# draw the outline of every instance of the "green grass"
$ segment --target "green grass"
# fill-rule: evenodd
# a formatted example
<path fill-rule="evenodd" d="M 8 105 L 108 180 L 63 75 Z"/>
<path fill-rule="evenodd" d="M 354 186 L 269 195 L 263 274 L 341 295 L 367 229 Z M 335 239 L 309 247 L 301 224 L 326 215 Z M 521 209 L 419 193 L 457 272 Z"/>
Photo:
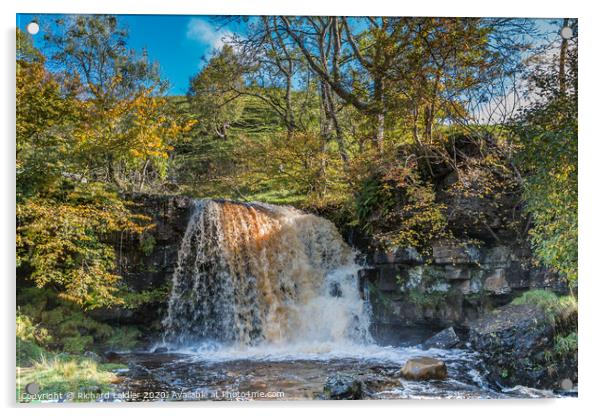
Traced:
<path fill-rule="evenodd" d="M 16 359 L 17 366 L 31 366 L 38 360 L 49 357 L 51 354 L 46 351 L 41 347 L 32 341 L 26 340 L 17 337 L 16 342 L 16 350 L 17 354 Z"/>
<path fill-rule="evenodd" d="M 537 289 L 526 292 L 519 297 L 513 300 L 512 304 L 518 305 L 525 304 L 533 304 L 538 306 L 543 309 L 547 317 L 551 320 L 556 320 L 559 318 L 563 318 L 577 312 L 577 299 L 573 296 L 557 296 L 553 291 Z"/>
<path fill-rule="evenodd" d="M 118 364 L 100 364 L 92 360 L 76 357 L 63 357 L 58 354 L 50 358 L 42 357 L 31 366 L 23 368 L 17 368 L 17 401 L 22 402 L 28 402 L 39 401 L 39 397 L 29 398 L 25 391 L 25 387 L 29 383 L 36 382 L 40 387 L 39 395 L 58 395 L 75 394 L 74 401 L 88 401 L 94 399 L 77 398 L 78 393 L 84 392 L 97 394 L 111 392 L 113 384 L 119 380 L 114 371 L 125 366 Z"/>
<path fill-rule="evenodd" d="M 245 197 L 251 201 L 259 201 L 267 203 L 283 205 L 292 205 L 294 206 L 304 202 L 308 197 L 305 195 L 296 194 L 292 191 L 288 190 L 268 190 L 268 191 L 251 194 Z"/>
<path fill-rule="evenodd" d="M 122 350 L 136 348 L 141 331 L 132 326 L 112 326 L 94 319 L 75 305 L 58 298 L 52 291 L 34 288 L 21 289 L 18 299 L 20 303 L 17 313 L 17 358 L 21 365 L 28 365 L 28 359 L 40 359 L 40 353 L 36 350 L 36 346 L 48 351 L 63 352 L 80 355 L 87 351 L 96 351 L 100 348 L 109 348 Z M 125 301 L 125 307 L 135 309 L 146 303 L 162 301 L 169 295 L 169 286 L 164 286 L 156 289 L 135 293 L 120 293 Z"/>

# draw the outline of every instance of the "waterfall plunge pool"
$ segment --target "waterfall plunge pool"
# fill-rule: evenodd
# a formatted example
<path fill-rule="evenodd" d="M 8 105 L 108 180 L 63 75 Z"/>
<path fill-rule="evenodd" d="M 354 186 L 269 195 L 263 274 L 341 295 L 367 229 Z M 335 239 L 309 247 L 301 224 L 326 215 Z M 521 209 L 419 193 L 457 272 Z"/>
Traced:
<path fill-rule="evenodd" d="M 326 219 L 291 208 L 258 203 L 238 203 L 229 201 L 201 200 L 196 203 L 180 246 L 162 339 L 159 344 L 166 353 L 141 352 L 116 355 L 115 360 L 128 365 L 116 394 L 130 401 L 179 400 L 303 400 L 323 398 L 324 384 L 333 376 L 357 381 L 362 387 L 362 397 L 368 399 L 549 397 L 550 393 L 519 387 L 504 392 L 487 384 L 484 377 L 485 371 L 476 353 L 463 349 L 425 351 L 400 343 L 384 346 L 375 341 L 370 332 L 371 310 L 369 302 L 362 298 L 357 273 L 361 267 L 353 250 L 342 239 L 335 226 Z M 409 381 L 400 377 L 400 369 L 408 358 L 428 356 L 445 361 L 449 377 L 441 381 Z"/>

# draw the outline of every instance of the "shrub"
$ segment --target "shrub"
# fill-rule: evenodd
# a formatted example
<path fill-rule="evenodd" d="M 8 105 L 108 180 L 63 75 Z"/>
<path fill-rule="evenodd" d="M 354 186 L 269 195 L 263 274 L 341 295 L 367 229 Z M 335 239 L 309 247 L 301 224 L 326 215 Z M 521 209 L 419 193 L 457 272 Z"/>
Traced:
<path fill-rule="evenodd" d="M 126 326 L 122 327 L 118 327 L 114 328 L 112 334 L 103 345 L 112 349 L 125 350 L 129 350 L 135 348 L 138 343 L 141 334 L 140 330 L 135 327 L 130 326 Z"/>
<path fill-rule="evenodd" d="M 142 234 L 140 240 L 140 249 L 144 254 L 146 256 L 150 256 L 152 253 L 155 247 L 156 243 L 156 239 L 151 235 L 146 234 Z"/>
<path fill-rule="evenodd" d="M 434 189 L 432 185 L 421 180 L 416 170 L 410 166 L 384 164 L 377 173 L 370 176 L 362 183 L 356 197 L 356 214 L 358 222 L 367 233 L 373 234 L 379 245 L 384 248 L 399 247 L 414 247 L 423 252 L 427 251 L 432 240 L 446 235 L 446 227 L 447 221 L 444 214 L 444 205 L 436 202 Z"/>
<path fill-rule="evenodd" d="M 74 354 L 80 354 L 86 351 L 102 345 L 118 348 L 129 349 L 133 347 L 140 333 L 137 329 L 124 327 L 112 327 L 107 324 L 96 321 L 90 317 L 76 305 L 58 297 L 49 289 L 28 288 L 20 290 L 18 297 L 19 311 L 17 317 L 17 337 L 23 341 L 30 342 L 46 350 L 66 352 Z"/>

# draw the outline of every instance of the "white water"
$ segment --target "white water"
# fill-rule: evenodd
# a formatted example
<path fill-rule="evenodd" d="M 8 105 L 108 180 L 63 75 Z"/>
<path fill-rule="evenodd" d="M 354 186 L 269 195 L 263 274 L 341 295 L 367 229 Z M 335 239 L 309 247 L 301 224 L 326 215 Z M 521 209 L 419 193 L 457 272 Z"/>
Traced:
<path fill-rule="evenodd" d="M 236 357 L 252 359 L 303 356 L 318 359 L 335 356 L 362 356 L 373 343 L 369 333 L 370 315 L 369 304 L 360 297 L 357 274 L 360 267 L 354 260 L 354 253 L 345 243 L 332 223 L 322 218 L 291 208 L 258 203 L 244 204 L 221 201 L 204 200 L 197 203 L 180 246 L 167 317 L 164 321 L 165 331 L 164 344 L 183 352 L 187 351 L 216 360 Z"/>

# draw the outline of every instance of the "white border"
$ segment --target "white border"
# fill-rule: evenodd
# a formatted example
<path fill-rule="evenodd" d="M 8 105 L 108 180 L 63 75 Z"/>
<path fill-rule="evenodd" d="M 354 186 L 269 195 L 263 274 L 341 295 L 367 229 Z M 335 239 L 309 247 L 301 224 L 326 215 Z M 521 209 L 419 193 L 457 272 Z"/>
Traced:
<path fill-rule="evenodd" d="M 14 36 L 16 13 L 215 14 L 276 14 L 457 16 L 578 17 L 580 34 L 580 173 L 579 177 L 580 191 L 580 332 L 579 399 L 551 400 L 461 401 L 404 401 L 336 403 L 305 402 L 301 403 L 181 403 L 171 407 L 159 404 L 120 406 L 111 405 L 82 409 L 75 406 L 18 408 L 19 413 L 40 415 L 74 413 L 97 414 L 108 410 L 112 412 L 131 412 L 148 415 L 164 415 L 168 412 L 206 414 L 218 409 L 226 414 L 240 413 L 290 415 L 295 414 L 343 412 L 350 415 L 365 415 L 373 412 L 394 414 L 409 413 L 424 413 L 506 415 L 524 411 L 551 414 L 579 414 L 596 407 L 601 382 L 600 353 L 601 341 L 599 299 L 602 295 L 599 248 L 601 244 L 599 182 L 602 153 L 599 112 L 601 93 L 600 30 L 602 18 L 593 6 L 594 2 L 503 0 L 493 2 L 458 0 L 403 1 L 365 0 L 360 1 L 342 0 L 214 0 L 210 1 L 196 0 L 95 0 L 4 0 L 0 2 L 2 25 L 2 97 L 0 101 L 3 134 L 1 140 L 3 200 L 1 204 L 3 215 L 1 263 L 4 267 L 1 310 L 3 318 L 1 384 L 2 400 L 5 406 L 14 406 L 14 194 L 15 190 L 14 173 L 15 101 Z"/>

